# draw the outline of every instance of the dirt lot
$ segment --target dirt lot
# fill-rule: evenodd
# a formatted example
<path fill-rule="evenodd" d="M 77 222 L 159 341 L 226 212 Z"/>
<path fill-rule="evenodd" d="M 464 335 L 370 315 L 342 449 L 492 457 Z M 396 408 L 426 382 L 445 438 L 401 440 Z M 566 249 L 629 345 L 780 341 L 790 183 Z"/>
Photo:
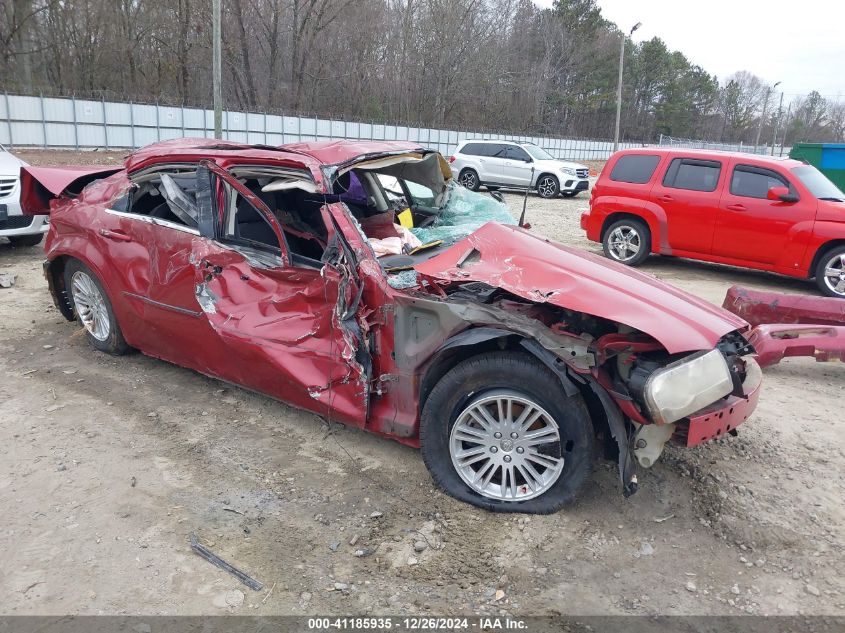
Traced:
<path fill-rule="evenodd" d="M 796 358 L 767 370 L 759 409 L 737 436 L 691 450 L 670 448 L 656 466 L 640 474 L 640 491 L 627 501 L 619 494 L 614 463 L 599 463 L 581 504 L 550 517 L 489 515 L 436 492 L 417 451 L 360 432 L 328 424 L 316 416 L 139 354 L 117 359 L 92 351 L 78 329 L 54 309 L 41 274 L 41 247 L 16 250 L 0 239 L 0 269 L 18 275 L 15 287 L 0 290 L 0 443 L 4 447 L 0 470 L 0 603 L 5 614 L 349 614 L 353 613 L 676 614 L 845 614 L 845 490 L 841 395 L 845 368 Z M 731 284 L 796 292 L 813 292 L 809 284 L 726 267 L 653 257 L 643 269 L 718 304 Z M 598 251 L 584 239 L 577 220 L 587 198 L 546 201 L 531 197 L 527 214 L 536 231 L 573 246 Z M 265 583 L 264 592 L 254 592 L 193 554 L 187 542 L 194 532 L 217 553 Z M 21 156 L 32 163 L 75 162 L 73 154 L 30 152 Z M 108 162 L 117 154 L 88 153 L 81 160 Z M 511 210 L 518 215 L 522 199 L 507 195 Z"/>

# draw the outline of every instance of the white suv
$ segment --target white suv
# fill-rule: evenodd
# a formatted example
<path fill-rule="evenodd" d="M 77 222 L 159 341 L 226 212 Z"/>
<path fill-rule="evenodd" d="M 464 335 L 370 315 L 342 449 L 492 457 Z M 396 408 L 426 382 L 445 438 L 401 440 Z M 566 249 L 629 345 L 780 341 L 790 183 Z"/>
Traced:
<path fill-rule="evenodd" d="M 558 160 L 535 144 L 506 141 L 493 141 L 472 140 L 459 143 L 455 152 L 449 159 L 453 173 L 457 174 L 458 183 L 474 191 L 482 185 L 492 190 L 511 187 L 536 189 L 541 197 L 552 198 L 560 194 L 571 197 L 589 189 L 589 169 L 581 164 Z"/>
<path fill-rule="evenodd" d="M 34 246 L 40 243 L 49 226 L 46 215 L 34 216 L 23 215 L 20 204 L 20 168 L 28 165 L 7 151 L 0 144 L 0 237 L 7 237 L 14 246 Z"/>

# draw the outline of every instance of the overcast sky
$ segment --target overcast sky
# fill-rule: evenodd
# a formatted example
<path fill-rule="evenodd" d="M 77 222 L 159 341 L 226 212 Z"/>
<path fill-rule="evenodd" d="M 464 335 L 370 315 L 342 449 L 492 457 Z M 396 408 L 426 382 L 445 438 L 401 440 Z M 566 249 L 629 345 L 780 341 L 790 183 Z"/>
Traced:
<path fill-rule="evenodd" d="M 771 84 L 781 80 L 778 90 L 790 95 L 807 93 L 815 89 L 825 96 L 845 95 L 845 0 L 805 0 L 801 2 L 787 2 L 783 0 L 710 0 L 706 2 L 683 0 L 597 0 L 605 18 L 616 23 L 627 32 L 637 21 L 643 24 L 633 37 L 636 43 L 660 36 L 670 49 L 683 52 L 690 60 L 721 80 L 739 70 L 748 70 Z M 534 0 L 537 5 L 547 7 L 553 5 L 553 0 Z"/>

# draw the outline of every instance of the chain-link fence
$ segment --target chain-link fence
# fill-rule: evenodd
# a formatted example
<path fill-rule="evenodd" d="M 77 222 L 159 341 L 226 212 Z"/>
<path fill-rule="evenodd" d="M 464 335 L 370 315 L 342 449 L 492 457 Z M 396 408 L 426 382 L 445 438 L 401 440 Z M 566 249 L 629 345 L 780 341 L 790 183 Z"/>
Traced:
<path fill-rule="evenodd" d="M 768 155 L 781 156 L 789 154 L 791 147 L 764 145 L 745 144 L 741 142 L 735 143 L 728 143 L 679 138 L 661 134 L 659 140 L 659 146 L 693 149 L 699 149 L 740 152 L 763 155 Z"/>
<path fill-rule="evenodd" d="M 87 99 L 13 95 L 4 93 L 0 99 L 0 143 L 9 147 L 32 147 L 62 149 L 131 149 L 159 141 L 183 137 L 213 137 L 213 111 L 201 108 Z M 611 140 L 530 136 L 497 132 L 441 129 L 279 114 L 223 111 L 223 139 L 252 144 L 278 145 L 303 141 L 343 139 L 364 140 L 395 140 L 415 142 L 449 155 L 460 141 L 472 139 L 512 140 L 535 143 L 557 158 L 584 161 L 604 161 L 614 152 Z M 622 143 L 619 147 L 640 147 L 642 143 Z"/>

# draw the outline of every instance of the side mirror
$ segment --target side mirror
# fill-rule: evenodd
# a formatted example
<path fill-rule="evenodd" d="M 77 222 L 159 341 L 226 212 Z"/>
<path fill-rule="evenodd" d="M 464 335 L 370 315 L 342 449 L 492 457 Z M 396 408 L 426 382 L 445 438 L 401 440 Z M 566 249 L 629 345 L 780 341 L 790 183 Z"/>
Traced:
<path fill-rule="evenodd" d="M 778 186 L 767 189 L 767 199 L 774 201 L 789 202 L 787 203 L 797 202 L 799 198 L 797 195 L 791 194 L 788 188 L 784 186 Z"/>
<path fill-rule="evenodd" d="M 528 158 L 524 159 L 526 163 L 533 163 L 533 159 L 529 156 Z"/>

